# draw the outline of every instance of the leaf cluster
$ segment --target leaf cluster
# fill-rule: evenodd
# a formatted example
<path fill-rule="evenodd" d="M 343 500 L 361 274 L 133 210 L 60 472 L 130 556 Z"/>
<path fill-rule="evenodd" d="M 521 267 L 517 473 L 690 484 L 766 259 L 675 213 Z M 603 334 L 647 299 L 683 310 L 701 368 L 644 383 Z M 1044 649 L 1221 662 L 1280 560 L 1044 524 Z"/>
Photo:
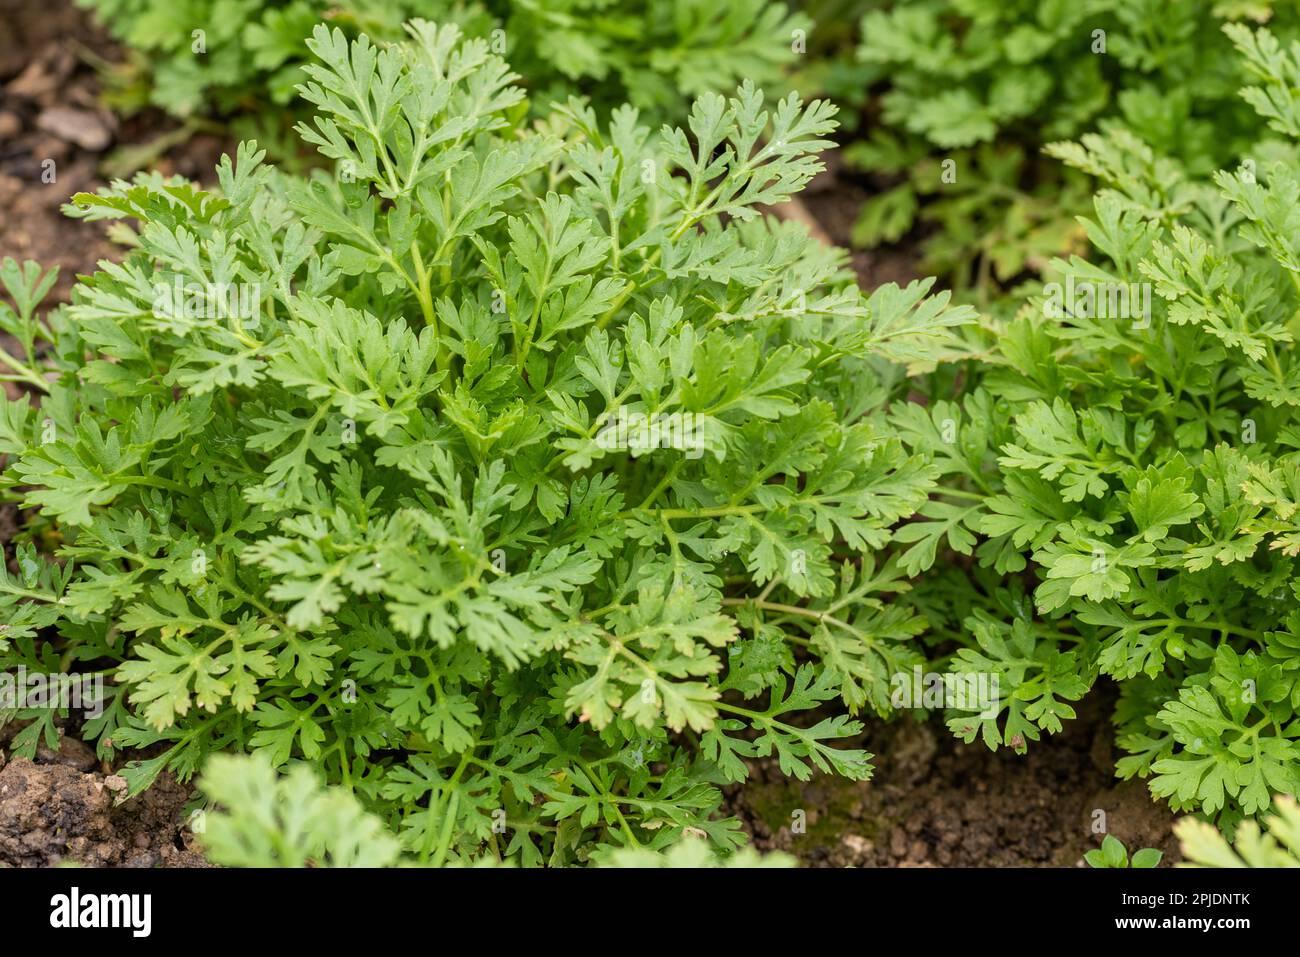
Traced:
<path fill-rule="evenodd" d="M 1268 808 L 1275 795 L 1300 791 L 1300 600 L 1295 564 L 1300 547 L 1296 413 L 1300 402 L 1295 336 L 1300 305 L 1295 208 L 1297 46 L 1284 46 L 1266 31 L 1227 28 L 1255 82 L 1242 92 L 1280 136 L 1237 167 L 1205 179 L 1121 128 L 1050 147 L 1052 154 L 1104 181 L 1090 217 L 1081 218 L 1092 253 L 1053 261 L 1050 278 L 1009 320 L 986 322 L 987 356 L 957 388 L 950 371 L 931 376 L 929 402 L 896 409 L 893 420 L 912 448 L 925 451 L 941 471 L 941 490 L 896 537 L 916 542 L 899 563 L 920 579 L 910 596 L 937 636 L 948 636 L 953 669 L 999 675 L 1003 706 L 996 716 L 955 715 L 949 722 L 956 735 L 1022 750 L 1075 715 L 1075 703 L 1104 676 L 1119 683 L 1117 773 L 1147 779 L 1153 795 L 1215 817 L 1225 829 Z M 970 557 L 955 567 L 931 566 L 940 553 Z"/>
<path fill-rule="evenodd" d="M 118 106 L 150 104 L 182 117 L 211 112 L 253 114 L 252 120 L 274 120 L 294 100 L 302 69 L 310 60 L 301 42 L 322 19 L 354 38 L 364 33 L 374 42 L 398 42 L 407 19 L 421 17 L 459 26 L 466 35 L 489 41 L 493 52 L 508 59 L 526 79 L 539 110 L 581 92 L 593 96 L 604 111 L 629 101 L 651 119 L 681 120 L 691 99 L 706 92 L 726 92 L 747 78 L 760 87 L 776 88 L 784 67 L 795 59 L 797 40 L 812 24 L 778 0 L 735 0 L 724 5 L 693 0 L 546 0 L 531 2 L 503 0 L 345 0 L 341 3 L 312 0 L 81 0 L 133 54 L 133 66 L 116 80 Z M 272 121 L 260 126 L 275 135 L 280 132 Z"/>
<path fill-rule="evenodd" d="M 722 785 L 745 778 L 749 759 L 773 755 L 787 774 L 870 774 L 857 720 L 827 702 L 887 712 L 889 674 L 915 659 L 920 619 L 891 600 L 909 586 L 887 552 L 895 526 L 927 501 L 937 469 L 902 444 L 883 411 L 904 387 L 905 368 L 930 368 L 956 348 L 952 331 L 974 315 L 921 283 L 861 293 L 838 253 L 757 209 L 789 198 L 820 170 L 835 108 L 790 96 L 770 111 L 754 85 L 698 98 L 685 125 L 652 133 L 627 106 L 605 123 L 577 99 L 535 122 L 506 62 L 454 25 L 413 20 L 406 44 L 379 46 L 318 25 L 301 93 L 316 114 L 297 131 L 333 168 L 305 178 L 276 171 L 251 142 L 220 162 L 217 191 L 153 173 L 72 199 L 73 216 L 114 220 L 133 237 L 133 252 L 79 282 L 71 306 L 38 318 L 23 296 L 41 280 L 23 272 L 11 322 L 40 343 L 30 395 L 0 404 L 4 490 L 33 512 L 25 536 L 54 544 L 54 561 L 24 550 L 23 580 L 0 579 L 0 608 L 12 617 L 2 664 L 54 671 L 53 658 L 100 672 L 110 681 L 105 713 L 83 729 L 102 756 L 150 748 L 125 771 L 133 795 L 167 769 L 187 779 L 213 751 L 250 750 L 276 768 L 301 759 L 383 821 L 415 861 L 575 862 L 614 849 L 661 851 L 688 833 L 727 853 L 743 840 L 736 821 L 718 817 Z M 294 860 L 319 857 L 311 828 L 352 816 L 351 803 L 304 798 Z M 245 786 L 225 772 L 217 801 L 261 807 L 271 786 L 261 773 Z M 388 851 L 386 845 L 331 850 L 345 860 Z M 275 787 L 308 791 L 301 774 Z"/>
<path fill-rule="evenodd" d="M 987 306 L 1025 275 L 1041 275 L 1051 258 L 1080 250 L 1086 243 L 1074 220 L 1088 209 L 1093 182 L 1041 155 L 1045 144 L 1098 131 L 1123 130 L 1136 133 L 1159 154 L 1176 158 L 1193 175 L 1204 176 L 1245 154 L 1262 130 L 1262 123 L 1235 94 L 1246 78 L 1239 59 L 1220 30 L 1225 23 L 1264 21 L 1283 39 L 1294 37 L 1300 24 L 1295 3 L 1167 3 L 1162 0 L 911 0 L 863 5 L 852 72 L 847 49 L 839 55 L 853 84 L 839 76 L 832 92 L 862 101 L 870 116 L 861 138 L 845 151 L 848 162 L 891 185 L 866 200 L 854 230 L 854 244 L 872 246 L 917 236 L 925 267 L 961 289 L 972 289 Z"/>

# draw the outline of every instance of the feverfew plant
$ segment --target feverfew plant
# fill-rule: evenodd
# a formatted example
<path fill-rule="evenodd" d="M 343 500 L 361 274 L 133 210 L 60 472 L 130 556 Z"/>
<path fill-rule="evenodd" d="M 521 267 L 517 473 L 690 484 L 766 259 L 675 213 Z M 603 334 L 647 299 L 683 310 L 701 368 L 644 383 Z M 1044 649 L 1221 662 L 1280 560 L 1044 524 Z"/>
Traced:
<path fill-rule="evenodd" d="M 198 784 L 209 804 L 191 817 L 191 825 L 209 860 L 223 867 L 299 868 L 418 866 L 419 862 L 402 854 L 398 840 L 386 831 L 383 820 L 365 810 L 356 797 L 338 786 L 326 786 L 311 766 L 299 763 L 280 776 L 263 755 L 216 755 L 208 760 Z M 723 856 L 703 837 L 686 836 L 661 851 L 640 847 L 612 848 L 592 859 L 597 866 L 634 868 L 767 867 L 794 867 L 795 859 L 781 852 L 764 855 L 749 847 Z M 493 866 L 494 858 L 482 857 L 473 866 Z"/>
<path fill-rule="evenodd" d="M 1299 23 L 1294 2 L 1169 3 L 1164 0 L 907 0 L 865 4 L 857 50 L 857 100 L 877 92 L 862 140 L 845 149 L 845 160 L 883 186 L 865 204 L 854 231 L 854 243 L 867 246 L 895 242 L 916 228 L 925 268 L 978 295 L 982 306 L 1000 309 L 999 292 L 1027 275 L 1040 275 L 1053 257 L 1079 251 L 1087 244 L 1074 218 L 1086 212 L 1094 183 L 1040 154 L 1046 143 L 1111 128 L 1133 130 L 1159 153 L 1178 159 L 1194 175 L 1207 175 L 1230 162 L 1257 138 L 1263 127 L 1234 94 L 1244 79 L 1238 59 L 1220 31 L 1225 22 L 1258 20 L 1289 38 Z M 849 93 L 847 66 L 836 87 Z"/>
<path fill-rule="evenodd" d="M 1181 849 L 1186 861 L 1179 866 L 1214 868 L 1300 868 L 1300 808 L 1293 797 L 1280 796 L 1276 799 L 1271 812 L 1259 821 L 1248 821 L 1241 824 L 1233 846 L 1213 827 L 1193 817 L 1184 818 L 1175 825 L 1175 831 L 1180 840 Z"/>
<path fill-rule="evenodd" d="M 3 665 L 95 669 L 113 681 L 103 715 L 82 728 L 101 756 L 149 747 L 125 772 L 133 795 L 168 768 L 187 779 L 212 751 L 253 750 L 275 767 L 302 758 L 400 836 L 402 852 L 418 862 L 576 863 L 605 850 L 659 850 L 693 834 L 725 854 L 742 842 L 737 821 L 718 818 L 721 785 L 745 778 L 747 758 L 774 755 L 786 774 L 868 776 L 870 756 L 853 744 L 861 726 L 832 701 L 886 710 L 889 676 L 918 662 L 919 617 L 892 599 L 909 586 L 888 552 L 894 526 L 928 500 L 938 469 L 905 449 L 883 414 L 905 376 L 953 353 L 951 330 L 972 317 L 920 283 L 861 294 L 837 253 L 760 211 L 795 194 L 821 167 L 835 108 L 790 96 L 769 114 L 755 86 L 697 100 L 686 127 L 651 133 L 626 106 L 603 125 L 577 100 L 533 124 L 506 62 L 456 27 L 414 20 L 408 44 L 382 48 L 318 26 L 302 94 L 317 113 L 298 133 L 336 167 L 303 180 L 270 169 L 251 143 L 218 167 L 219 193 L 152 173 L 73 200 L 74 215 L 134 223 L 134 251 L 77 285 L 72 305 L 40 319 L 20 302 L 20 332 L 39 346 L 14 364 L 40 396 L 0 404 L 7 494 L 35 511 L 25 534 L 59 560 L 27 550 L 22 576 L 0 579 L 0 605 L 11 620 Z M 26 748 L 55 733 L 50 712 L 27 711 Z"/>
<path fill-rule="evenodd" d="M 293 99 L 305 57 L 301 39 L 323 18 L 352 37 L 363 31 L 376 41 L 401 40 L 403 22 L 416 15 L 458 25 L 466 34 L 483 38 L 527 78 L 534 104 L 542 107 L 580 91 L 596 97 L 604 109 L 629 101 L 645 114 L 679 120 L 693 97 L 706 92 L 727 91 L 744 79 L 772 89 L 805 44 L 810 23 L 779 0 L 733 0 L 725 5 L 698 0 L 433 0 L 186 0 L 77 0 L 97 13 L 103 23 L 134 55 L 134 95 L 179 116 L 214 110 L 228 112 L 272 103 L 283 107 Z"/>
<path fill-rule="evenodd" d="M 997 717 L 953 716 L 948 725 L 962 738 L 1021 750 L 1074 715 L 1073 705 L 1105 675 L 1121 685 L 1116 714 L 1119 776 L 1147 778 L 1153 795 L 1214 817 L 1226 828 L 1269 807 L 1274 795 L 1300 792 L 1300 601 L 1294 557 L 1300 549 L 1299 364 L 1294 345 L 1300 290 L 1297 223 L 1300 47 L 1284 48 L 1267 32 L 1231 26 L 1229 33 L 1256 81 L 1243 94 L 1285 141 L 1268 141 L 1207 184 L 1123 130 L 1051 147 L 1051 152 L 1106 183 L 1085 226 L 1095 256 L 1055 261 L 1053 280 L 1010 322 L 989 324 L 995 336 L 984 371 L 975 373 L 954 402 L 952 373 L 932 377 L 930 406 L 903 406 L 893 419 L 914 448 L 928 451 L 944 475 L 942 490 L 896 538 L 915 542 L 899 563 L 912 574 L 931 566 L 940 545 L 968 558 L 969 567 L 936 568 L 924 576 L 914 599 L 938 634 L 962 643 L 949 660 L 957 672 L 998 673 L 1004 701 Z"/>

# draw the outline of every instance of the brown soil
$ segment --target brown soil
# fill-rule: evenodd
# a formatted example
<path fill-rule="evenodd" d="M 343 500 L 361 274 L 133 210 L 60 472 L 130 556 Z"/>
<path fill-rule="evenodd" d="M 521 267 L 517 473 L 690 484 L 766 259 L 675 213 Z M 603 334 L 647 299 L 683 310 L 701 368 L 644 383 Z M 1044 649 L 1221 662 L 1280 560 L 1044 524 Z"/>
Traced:
<path fill-rule="evenodd" d="M 65 300 L 77 273 L 92 269 L 95 262 L 112 250 L 99 231 L 60 215 L 59 208 L 74 192 L 97 187 L 96 168 L 100 154 L 111 146 L 118 129 L 112 114 L 98 106 L 98 85 L 92 71 L 77 61 L 73 44 L 97 42 L 81 14 L 69 5 L 49 4 L 35 6 L 24 0 L 0 0 L 0 253 L 21 260 L 34 259 L 46 267 L 57 265 L 62 269 L 55 296 Z"/>
<path fill-rule="evenodd" d="M 0 867 L 49 867 L 64 862 L 103 867 L 207 866 L 184 822 L 183 810 L 190 790 L 165 775 L 148 791 L 119 805 L 114 799 L 127 785 L 121 777 L 104 773 L 90 748 L 74 738 L 64 735 L 58 753 L 41 746 L 34 761 L 13 757 L 6 763 L 0 751 Z"/>
<path fill-rule="evenodd" d="M 937 723 L 906 720 L 869 724 L 865 747 L 875 754 L 873 779 L 856 783 L 819 775 L 806 784 L 785 778 L 773 762 L 757 762 L 751 781 L 731 791 L 727 809 L 739 817 L 759 848 L 788 851 L 810 866 L 911 867 L 1085 866 L 1082 853 L 1099 845 L 1105 832 L 1119 838 L 1131 852 L 1147 846 L 1164 851 L 1163 864 L 1178 860 L 1170 811 L 1156 804 L 1141 782 L 1119 782 L 1114 779 L 1108 704 L 1094 697 L 1058 735 L 1033 743 L 1023 757 L 1006 750 L 994 754 L 980 744 L 964 745 Z M 804 830 L 797 834 L 798 811 L 803 811 Z"/>
<path fill-rule="evenodd" d="M 116 119 L 98 106 L 97 78 L 73 53 L 74 44 L 107 45 L 69 2 L 35 6 L 24 0 L 0 0 L 0 259 L 34 260 L 44 268 L 58 266 L 60 277 L 47 302 L 65 302 L 78 273 L 93 272 L 96 261 L 113 253 L 101 229 L 63 217 L 59 208 L 74 193 L 102 185 L 95 174 L 99 158 L 112 144 L 117 128 Z M 17 507 L 0 502 L 0 547 L 9 542 L 22 522 Z M 13 382 L 0 383 L 10 398 L 17 398 L 23 390 Z M 15 341 L 0 332 L 0 347 L 17 352 Z M 89 149 L 77 144 L 76 139 L 96 148 Z"/>
<path fill-rule="evenodd" d="M 156 112 L 145 111 L 123 122 L 101 105 L 99 76 L 76 52 L 84 49 L 108 60 L 118 56 L 115 46 L 91 22 L 85 13 L 64 0 L 37 5 L 28 0 L 0 0 L 0 256 L 35 260 L 45 267 L 60 266 L 60 277 L 51 299 L 65 302 L 77 274 L 92 272 L 98 260 L 119 255 L 105 237 L 103 226 L 63 217 L 59 208 L 76 192 L 94 190 L 106 184 L 100 166 L 119 146 L 145 144 L 176 125 Z M 210 135 L 197 136 L 160 157 L 154 168 L 210 182 L 223 144 Z"/>
<path fill-rule="evenodd" d="M 839 154 L 833 151 L 822 156 L 827 168 L 812 181 L 801 195 L 801 200 L 811 217 L 818 222 L 831 241 L 845 248 L 850 248 L 850 235 L 863 203 L 869 195 L 861 186 L 844 176 Z M 912 251 L 904 247 L 889 246 L 873 250 L 852 250 L 851 262 L 860 284 L 869 291 L 890 281 L 902 285 L 924 276 L 917 268 L 917 259 Z"/>

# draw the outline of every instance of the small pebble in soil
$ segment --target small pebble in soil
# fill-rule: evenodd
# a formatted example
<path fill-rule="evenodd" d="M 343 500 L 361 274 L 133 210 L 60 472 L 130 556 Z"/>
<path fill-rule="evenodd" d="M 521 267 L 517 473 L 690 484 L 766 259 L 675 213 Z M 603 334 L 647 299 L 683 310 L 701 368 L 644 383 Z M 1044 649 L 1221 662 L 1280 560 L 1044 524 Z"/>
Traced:
<path fill-rule="evenodd" d="M 42 130 L 89 151 L 97 152 L 106 149 L 113 139 L 108 124 L 99 113 L 89 110 L 66 107 L 48 107 L 37 116 L 37 127 Z"/>

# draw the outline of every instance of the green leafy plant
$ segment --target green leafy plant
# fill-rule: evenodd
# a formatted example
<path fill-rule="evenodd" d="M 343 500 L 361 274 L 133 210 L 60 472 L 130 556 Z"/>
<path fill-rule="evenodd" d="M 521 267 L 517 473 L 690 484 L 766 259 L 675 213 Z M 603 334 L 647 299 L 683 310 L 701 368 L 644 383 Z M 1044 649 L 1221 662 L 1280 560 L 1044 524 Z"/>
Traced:
<path fill-rule="evenodd" d="M 1256 821 L 1245 821 L 1237 830 L 1234 843 L 1230 844 L 1214 827 L 1193 817 L 1184 818 L 1175 825 L 1175 831 L 1180 840 L 1182 853 L 1187 860 L 1179 866 L 1222 868 L 1300 868 L 1300 808 L 1293 797 L 1279 796 L 1274 802 L 1272 813 L 1262 817 L 1265 832 Z"/>
<path fill-rule="evenodd" d="M 1132 868 L 1147 869 L 1157 867 L 1163 855 L 1158 849 L 1144 848 L 1137 851 L 1130 857 L 1124 843 L 1109 834 L 1104 837 L 1101 846 L 1085 853 L 1084 858 L 1090 867 L 1098 869 L 1113 869 Z"/>
<path fill-rule="evenodd" d="M 219 866 L 275 868 L 320 867 L 378 867 L 415 866 L 416 861 L 401 856 L 398 841 L 385 830 L 384 820 L 366 811 L 355 796 L 338 787 L 325 785 L 311 766 L 299 763 L 280 775 L 262 755 L 214 755 L 208 762 L 198 783 L 209 805 L 190 819 L 208 858 Z M 795 867 L 792 857 L 778 853 L 763 855 L 748 847 L 723 857 L 704 839 L 685 837 L 661 852 L 644 847 L 620 847 L 592 860 L 597 866 L 630 868 Z M 493 861 L 485 857 L 478 865 L 490 865 Z"/>
<path fill-rule="evenodd" d="M 191 819 L 207 856 L 215 863 L 229 867 L 394 867 L 401 857 L 398 839 L 389 834 L 382 819 L 366 812 L 356 796 L 342 789 L 326 787 L 310 766 L 298 763 L 284 775 L 278 775 L 266 757 L 245 755 L 213 755 L 200 780 L 201 791 L 214 806 Z"/>
<path fill-rule="evenodd" d="M 1100 129 L 1136 131 L 1157 152 L 1179 159 L 1193 175 L 1205 175 L 1242 155 L 1260 132 L 1260 124 L 1234 94 L 1243 78 L 1237 58 L 1219 30 L 1224 22 L 1256 18 L 1291 36 L 1296 31 L 1295 3 L 1169 3 L 1164 0 L 1014 0 L 908 0 L 866 4 L 857 50 L 859 90 L 878 93 L 862 140 L 846 148 L 845 158 L 859 170 L 874 174 L 884 186 L 864 204 L 853 241 L 866 246 L 896 242 L 919 225 L 923 269 L 938 272 L 959 288 L 971 288 L 988 308 L 1000 308 L 999 295 L 1025 274 L 1040 274 L 1053 256 L 1079 251 L 1085 241 L 1074 220 L 1087 210 L 1092 183 L 1040 154 L 1045 144 Z"/>
<path fill-rule="evenodd" d="M 33 511 L 24 535 L 58 550 L 0 582 L 0 609 L 18 618 L 2 663 L 43 670 L 74 664 L 110 680 L 105 712 L 82 727 L 102 757 L 149 747 L 123 771 L 135 795 L 166 768 L 187 779 L 213 751 L 252 750 L 277 767 L 302 758 L 344 797 L 311 799 L 305 775 L 243 783 L 221 763 L 209 794 L 301 836 L 284 859 L 388 860 L 390 845 L 329 847 L 322 837 L 361 808 L 383 819 L 415 862 L 576 863 L 615 848 L 661 850 L 692 834 L 726 854 L 743 841 L 737 822 L 718 815 L 722 784 L 745 779 L 748 759 L 772 755 L 788 775 L 871 773 L 848 708 L 886 711 L 889 676 L 918 662 L 921 619 L 893 599 L 909 586 L 888 551 L 893 527 L 927 501 L 937 469 L 905 449 L 884 415 L 906 378 L 959 350 L 952 331 L 973 317 L 922 282 L 861 294 L 838 253 L 756 209 L 791 197 L 820 169 L 835 108 L 789 96 L 770 114 L 755 87 L 698 99 L 686 126 L 651 134 L 626 107 L 604 125 L 578 100 L 533 123 L 505 62 L 456 27 L 413 20 L 408 43 L 381 48 L 318 26 L 302 95 L 318 112 L 298 133 L 336 167 L 304 180 L 275 171 L 251 143 L 220 163 L 216 193 L 151 173 L 72 200 L 73 215 L 133 225 L 134 251 L 77 284 L 71 306 L 40 319 L 19 303 L 38 399 L 0 404 L 6 493 Z M 264 862 L 267 843 L 218 828 L 207 836 L 225 861 Z M 53 733 L 52 712 L 23 711 L 31 736 Z M 297 794 L 304 808 L 272 822 L 272 803 Z"/>
<path fill-rule="evenodd" d="M 998 675 L 1001 701 L 997 715 L 955 715 L 948 724 L 962 738 L 1021 750 L 1074 715 L 1074 705 L 1103 675 L 1121 684 L 1116 714 L 1119 776 L 1148 778 L 1153 795 L 1215 817 L 1224 828 L 1267 809 L 1275 795 L 1300 792 L 1300 611 L 1296 589 L 1299 375 L 1294 336 L 1300 301 L 1295 224 L 1298 55 L 1265 32 L 1228 28 L 1257 83 L 1243 94 L 1287 140 L 1261 143 L 1251 160 L 1206 182 L 1122 130 L 1052 147 L 1052 153 L 1106 182 L 1085 225 L 1094 257 L 1054 261 L 1053 278 L 1011 321 L 988 323 L 992 340 L 985 363 L 954 390 L 954 371 L 931 376 L 928 405 L 901 406 L 893 419 L 913 448 L 927 452 L 943 474 L 940 491 L 896 537 L 916 542 L 899 560 L 911 575 L 930 567 L 940 546 L 967 559 L 928 571 L 910 597 L 935 632 L 952 640 L 946 662 L 957 672 Z"/>
<path fill-rule="evenodd" d="M 301 40 L 323 18 L 352 37 L 364 32 L 375 41 L 398 41 L 407 18 L 421 16 L 460 26 L 466 34 L 484 38 L 527 79 L 535 102 L 541 107 L 580 91 L 595 96 L 603 109 L 628 101 L 653 117 L 681 118 L 692 98 L 706 92 L 731 90 L 745 78 L 759 86 L 775 87 L 810 24 L 777 0 L 736 0 L 725 5 L 694 0 L 470 0 L 347 0 L 341 3 L 305 0 L 78 0 L 95 11 L 110 31 L 136 54 L 133 99 L 144 99 L 177 115 L 267 108 L 270 119 L 293 98 L 305 59 Z"/>

